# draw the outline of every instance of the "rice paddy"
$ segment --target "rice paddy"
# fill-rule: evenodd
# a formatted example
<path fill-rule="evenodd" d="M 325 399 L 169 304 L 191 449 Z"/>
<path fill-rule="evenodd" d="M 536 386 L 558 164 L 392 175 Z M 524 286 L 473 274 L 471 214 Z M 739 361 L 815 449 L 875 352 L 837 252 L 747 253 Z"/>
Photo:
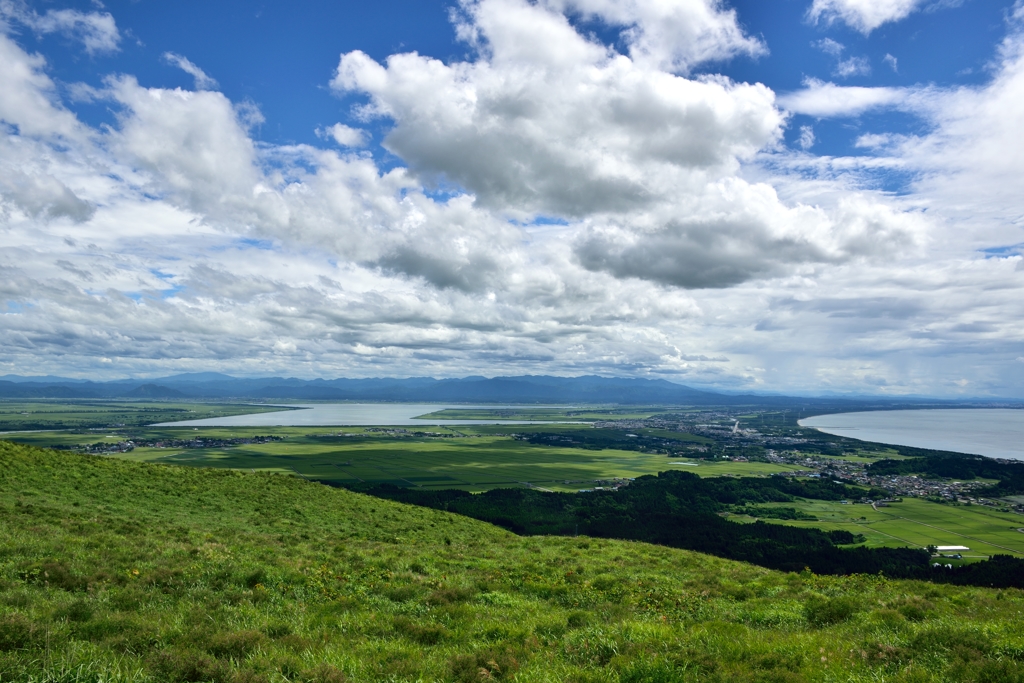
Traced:
<path fill-rule="evenodd" d="M 139 448 L 122 456 L 128 459 L 256 471 L 293 472 L 303 477 L 337 485 L 387 483 L 431 489 L 458 488 L 476 492 L 498 487 L 524 486 L 555 490 L 572 491 L 593 486 L 595 482 L 636 477 L 676 468 L 691 470 L 703 476 L 770 474 L 796 468 L 762 463 L 688 461 L 659 454 L 609 449 L 593 450 L 535 445 L 506 436 L 492 435 L 463 436 L 470 430 L 463 428 L 429 428 L 440 436 L 389 437 L 348 429 L 349 437 L 306 432 L 274 443 L 203 449 Z M 220 430 L 227 439 L 247 433 Z M 183 436 L 200 435 L 206 432 L 188 430 Z M 282 430 L 261 430 L 278 434 Z"/>
<path fill-rule="evenodd" d="M 1024 534 L 1017 529 L 1024 528 L 1024 516 L 1001 512 L 979 505 L 944 505 L 916 498 L 906 498 L 901 502 L 890 503 L 877 508 L 867 504 L 842 504 L 838 502 L 808 500 L 779 505 L 794 507 L 817 517 L 817 521 L 786 521 L 790 525 L 826 529 L 841 529 L 865 536 L 867 545 L 881 547 L 964 545 L 971 550 L 961 552 L 965 560 L 983 559 L 996 554 L 1024 556 Z"/>

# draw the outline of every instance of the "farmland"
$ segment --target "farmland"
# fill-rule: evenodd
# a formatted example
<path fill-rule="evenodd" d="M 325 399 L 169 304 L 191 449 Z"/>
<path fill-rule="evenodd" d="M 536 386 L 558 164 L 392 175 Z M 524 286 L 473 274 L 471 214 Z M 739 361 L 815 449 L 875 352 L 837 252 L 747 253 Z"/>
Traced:
<path fill-rule="evenodd" d="M 512 486 L 534 486 L 546 489 L 572 491 L 593 486 L 595 482 L 653 474 L 668 469 L 689 469 L 703 476 L 768 474 L 796 468 L 765 463 L 703 462 L 667 458 L 660 454 L 609 449 L 586 450 L 535 445 L 497 432 L 508 428 L 458 426 L 453 428 L 429 427 L 432 435 L 408 436 L 402 432 L 371 432 L 364 428 L 328 429 L 290 428 L 153 428 L 132 431 L 131 438 L 148 440 L 215 439 L 250 438 L 257 435 L 284 436 L 284 441 L 219 448 L 138 448 L 117 456 L 132 460 L 210 467 L 290 473 L 336 485 L 386 483 L 435 489 L 456 488 L 473 491 Z M 84 442 L 81 434 L 49 433 L 16 435 L 19 442 L 50 446 L 70 446 Z M 115 443 L 127 437 L 119 433 L 89 435 L 89 439 L 103 438 Z M 550 426 L 519 428 L 555 433 L 564 427 Z"/>
<path fill-rule="evenodd" d="M 196 417 L 266 409 L 262 406 L 129 402 L 28 402 L 0 404 L 6 418 L 25 412 L 42 425 L 105 424 L 107 428 L 77 428 L 8 435 L 12 440 L 40 446 L 79 450 L 135 461 L 293 475 L 337 486 L 371 487 L 387 484 L 424 491 L 451 489 L 480 492 L 496 488 L 525 488 L 567 492 L 618 485 L 623 480 L 670 470 L 693 473 L 703 477 L 759 477 L 785 473 L 806 475 L 813 460 L 843 477 L 842 463 L 861 468 L 879 460 L 903 458 L 895 449 L 857 442 L 845 445 L 841 438 L 830 437 L 815 450 L 791 437 L 805 434 L 783 425 L 773 427 L 770 413 L 739 416 L 706 410 L 693 418 L 692 434 L 666 422 L 672 417 L 664 408 L 542 407 L 441 411 L 453 419 L 572 419 L 576 424 L 519 425 L 493 424 L 408 427 L 140 427 L 142 420 L 164 420 L 170 412 Z M 824 500 L 804 500 L 768 505 L 799 510 L 801 519 L 787 513 L 776 517 L 750 509 L 772 523 L 851 532 L 869 547 L 964 545 L 969 547 L 965 562 L 999 554 L 1024 555 L 1024 516 L 981 505 L 943 504 L 907 497 L 884 507 Z M 770 434 L 774 428 L 809 455 L 783 461 L 778 457 L 760 458 L 743 433 L 731 431 L 736 416 Z M 628 425 L 623 428 L 591 428 L 586 421 Z M 756 521 L 739 509 L 728 516 L 735 521 Z"/>
<path fill-rule="evenodd" d="M 877 508 L 866 504 L 843 504 L 831 501 L 805 500 L 778 505 L 796 508 L 816 517 L 817 521 L 788 520 L 787 524 L 808 528 L 841 529 L 866 537 L 866 545 L 876 547 L 964 545 L 971 549 L 962 553 L 967 560 L 998 554 L 1024 555 L 1024 533 L 1017 530 L 1024 527 L 1024 519 L 1021 515 L 1001 512 L 981 506 L 957 506 L 943 505 L 924 500 L 909 498 Z M 743 515 L 732 515 L 732 519 L 741 520 Z"/>

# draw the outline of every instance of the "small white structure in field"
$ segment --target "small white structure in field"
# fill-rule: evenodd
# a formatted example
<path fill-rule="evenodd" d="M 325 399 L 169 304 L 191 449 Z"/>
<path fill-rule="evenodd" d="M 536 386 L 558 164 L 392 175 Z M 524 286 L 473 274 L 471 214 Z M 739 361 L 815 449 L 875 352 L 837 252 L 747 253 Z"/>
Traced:
<path fill-rule="evenodd" d="M 948 545 L 946 546 L 936 546 L 936 550 L 940 552 L 951 551 L 965 551 L 969 550 L 969 547 L 961 545 Z"/>

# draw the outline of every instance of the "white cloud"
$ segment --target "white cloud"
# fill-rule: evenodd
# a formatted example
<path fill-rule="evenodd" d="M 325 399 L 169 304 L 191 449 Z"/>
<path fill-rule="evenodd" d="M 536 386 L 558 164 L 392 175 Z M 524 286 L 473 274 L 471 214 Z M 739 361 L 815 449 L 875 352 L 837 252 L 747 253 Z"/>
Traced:
<path fill-rule="evenodd" d="M 883 24 L 902 20 L 925 4 L 928 0 L 814 0 L 808 12 L 810 21 L 832 23 L 839 20 L 866 35 Z"/>
<path fill-rule="evenodd" d="M 784 207 L 770 188 L 731 182 L 722 184 L 686 217 L 667 217 L 655 227 L 642 231 L 614 224 L 597 226 L 583 235 L 576 246 L 576 255 L 585 267 L 612 273 L 619 277 L 634 277 L 687 288 L 716 288 L 733 286 L 754 278 L 764 278 L 789 274 L 796 264 L 836 264 L 869 257 L 884 258 L 907 250 L 916 242 L 924 227 L 918 217 L 891 209 L 865 197 L 847 196 L 831 211 L 806 206 Z"/>
<path fill-rule="evenodd" d="M 846 47 L 844 45 L 830 38 L 826 38 L 812 43 L 813 46 L 834 57 L 839 57 Z"/>
<path fill-rule="evenodd" d="M 256 150 L 230 101 L 220 93 L 212 91 L 193 91 L 142 88 L 132 76 L 109 80 L 109 96 L 124 108 L 120 118 L 120 128 L 113 139 L 119 151 L 138 168 L 148 171 L 151 191 L 177 199 L 190 210 L 209 214 L 220 220 L 237 220 L 236 226 L 252 222 L 260 207 L 251 200 L 261 175 L 256 166 Z"/>
<path fill-rule="evenodd" d="M 856 116 L 876 108 L 893 107 L 906 104 L 908 99 L 908 90 L 899 88 L 881 87 L 839 86 L 835 84 L 814 79 L 807 79 L 804 89 L 781 95 L 778 99 L 780 105 L 790 112 L 823 118 L 832 117 Z"/>
<path fill-rule="evenodd" d="M 216 89 L 218 85 L 217 81 L 209 76 L 199 67 L 185 57 L 172 52 L 165 52 L 162 57 L 164 61 L 184 71 L 193 77 L 195 82 L 195 86 L 197 90 L 205 90 Z"/>
<path fill-rule="evenodd" d="M 1013 25 L 1014 30 L 1001 45 L 993 79 L 985 86 L 960 88 L 934 93 L 922 103 L 919 112 L 933 129 L 928 135 L 905 138 L 891 154 L 922 173 L 917 190 L 948 206 L 949 214 L 972 222 L 982 216 L 991 217 L 1005 226 L 1001 231 L 1009 243 L 1016 243 L 1022 213 L 1019 207 L 1019 190 L 1017 180 L 1024 171 L 1024 143 L 1019 136 L 1018 123 L 1024 115 L 1024 33 L 1019 25 Z"/>
<path fill-rule="evenodd" d="M 841 78 L 848 78 L 852 76 L 863 76 L 870 75 L 871 69 L 869 60 L 865 57 L 852 57 L 838 62 L 834 71 L 835 75 Z"/>
<path fill-rule="evenodd" d="M 21 133 L 27 135 L 59 135 L 70 137 L 78 135 L 81 129 L 75 116 L 64 108 L 58 101 L 54 84 L 44 71 L 45 61 L 42 56 L 26 54 L 7 36 L 0 32 L 0 63 L 4 64 L 0 71 L 0 121 L 16 126 Z"/>
<path fill-rule="evenodd" d="M 887 53 L 883 58 L 883 62 L 891 68 L 894 73 L 898 72 L 898 62 L 897 58 L 892 55 Z"/>
<path fill-rule="evenodd" d="M 44 73 L 45 63 L 42 57 L 25 54 L 9 37 L 0 33 L 0 63 L 5 64 L 0 73 L 0 127 L 7 134 L 0 134 L 0 216 L 9 211 L 18 211 L 44 222 L 64 218 L 79 222 L 89 220 L 95 208 L 68 187 L 69 178 L 62 180 L 53 175 L 53 168 L 47 162 L 56 155 L 45 141 L 57 142 L 60 146 L 85 141 L 87 135 L 73 114 L 65 109 L 58 100 L 55 86 Z"/>
<path fill-rule="evenodd" d="M 738 55 L 758 56 L 767 53 L 767 48 L 758 40 L 745 35 L 738 24 L 735 10 L 725 10 L 721 0 L 545 0 L 545 5 L 560 12 L 567 10 L 578 12 L 588 17 L 596 17 L 611 25 L 625 27 L 623 34 L 633 60 L 659 68 L 685 73 L 695 65 L 709 61 L 726 60 Z"/>
<path fill-rule="evenodd" d="M 842 78 L 847 78 L 853 76 L 869 75 L 871 71 L 870 61 L 865 57 L 851 57 L 844 60 L 839 59 L 845 49 L 844 45 L 830 38 L 825 38 L 815 42 L 811 45 L 836 58 L 837 63 L 832 75 Z"/>
<path fill-rule="evenodd" d="M 780 140 L 783 120 L 769 90 L 716 77 L 693 79 L 673 75 L 617 54 L 577 33 L 563 15 L 519 0 L 485 0 L 468 8 L 473 24 L 462 31 L 484 50 L 477 61 L 446 64 L 414 54 L 392 55 L 383 66 L 359 51 L 342 55 L 333 86 L 341 92 L 363 92 L 371 98 L 362 116 L 389 118 L 394 124 L 384 143 L 426 181 L 452 181 L 472 193 L 481 207 L 527 220 L 536 215 L 561 217 L 570 224 L 576 262 L 589 270 L 690 288 L 725 287 L 752 279 L 778 276 L 801 264 L 843 262 L 857 255 L 835 240 L 840 227 L 828 213 L 782 203 L 769 186 L 751 185 L 735 175 L 743 163 Z M 657 260 L 658 266 L 643 267 L 647 259 Z"/>
<path fill-rule="evenodd" d="M 816 140 L 812 126 L 801 126 L 800 131 L 800 135 L 797 142 L 798 146 L 805 151 L 809 150 L 814 144 Z"/>
<path fill-rule="evenodd" d="M 891 147 L 907 140 L 907 137 L 888 133 L 882 133 L 878 134 L 872 133 L 868 133 L 860 136 L 856 139 L 854 145 L 859 148 L 876 149 L 882 149 Z"/>
<path fill-rule="evenodd" d="M 561 14 L 518 0 L 485 0 L 468 8 L 474 22 L 471 33 L 487 50 L 478 61 L 448 64 L 413 54 L 394 55 L 382 66 L 359 51 L 342 55 L 332 86 L 342 92 L 365 92 L 371 99 L 365 115 L 390 118 L 395 123 L 384 144 L 426 179 L 448 179 L 474 193 L 481 205 L 513 212 L 584 216 L 594 212 L 636 210 L 666 194 L 734 171 L 738 163 L 779 138 L 782 121 L 768 89 L 715 78 L 693 80 L 671 75 L 618 55 L 578 34 Z"/>
<path fill-rule="evenodd" d="M 341 123 L 337 123 L 325 129 L 318 129 L 317 133 L 321 137 L 329 137 L 335 141 L 339 146 L 346 147 L 364 147 L 367 143 L 367 136 L 366 132 L 360 129 L 350 127 Z"/>
<path fill-rule="evenodd" d="M 81 41 L 87 53 L 91 54 L 113 52 L 119 49 L 120 35 L 113 17 L 108 12 L 82 12 L 70 9 L 50 10 L 41 15 L 33 10 L 22 0 L 0 0 L 0 18 L 16 21 L 41 34 L 58 33 Z"/>
<path fill-rule="evenodd" d="M 910 137 L 867 128 L 858 131 L 862 154 L 851 158 L 820 157 L 781 145 L 788 119 L 767 87 L 679 75 L 703 55 L 750 53 L 728 36 L 714 49 L 684 45 L 667 58 L 654 49 L 650 16 L 704 10 L 727 27 L 730 14 L 715 4 L 560 5 L 491 0 L 464 6 L 459 30 L 480 51 L 449 64 L 416 55 L 395 55 L 378 64 L 359 52 L 343 56 L 333 86 L 366 96 L 368 106 L 353 113 L 392 126 L 385 145 L 408 166 L 376 164 L 359 128 L 325 127 L 323 146 L 259 144 L 254 139 L 260 110 L 216 92 L 145 88 L 130 76 L 112 78 L 89 96 L 107 100 L 118 115 L 112 128 L 89 128 L 64 107 L 40 57 L 29 55 L 8 37 L 0 37 L 0 130 L 0 372 L 159 374 L 195 369 L 306 376 L 461 375 L 476 373 L 645 374 L 718 387 L 941 393 L 967 377 L 972 392 L 1014 393 L 1022 382 L 1024 260 L 1012 249 L 980 255 L 978 249 L 1019 243 L 1019 207 L 1021 70 L 1016 39 L 1006 42 L 992 84 L 961 90 L 847 88 L 818 82 L 780 99 L 787 109 L 817 116 L 851 115 L 883 105 L 921 115 L 925 132 Z M 627 31 L 626 56 L 578 32 L 559 9 L 608 14 L 601 20 Z M 870 173 L 879 167 L 913 174 L 909 191 L 893 196 L 872 190 Z M 815 132 L 808 125 L 798 136 L 809 149 Z"/>

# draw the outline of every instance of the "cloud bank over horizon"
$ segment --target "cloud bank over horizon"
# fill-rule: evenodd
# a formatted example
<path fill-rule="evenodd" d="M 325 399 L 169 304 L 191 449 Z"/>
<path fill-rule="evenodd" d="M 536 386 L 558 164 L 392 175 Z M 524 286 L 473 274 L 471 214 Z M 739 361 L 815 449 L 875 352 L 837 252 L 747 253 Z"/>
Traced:
<path fill-rule="evenodd" d="M 1024 9 L 1013 3 L 985 79 L 972 85 L 841 83 L 810 77 L 786 91 L 725 75 L 723 63 L 770 59 L 772 44 L 745 25 L 743 12 L 717 0 L 462 0 L 450 15 L 460 53 L 443 58 L 400 49 L 378 58 L 357 47 L 339 52 L 318 87 L 338 98 L 339 116 L 309 126 L 313 142 L 267 142 L 260 131 L 274 124 L 258 100 L 228 95 L 226 78 L 186 52 L 161 48 L 156 62 L 182 70 L 194 86 L 151 86 L 138 74 L 103 68 L 102 55 L 117 52 L 127 34 L 107 11 L 47 10 L 5 0 L 0 4 L 0 239 L 0 373 L 111 377 L 216 370 L 239 375 L 352 376 L 587 374 L 658 377 L 703 387 L 762 391 L 1019 396 L 1024 369 L 1022 208 L 1017 185 L 1024 163 L 1017 123 L 1024 114 Z M 813 0 L 804 17 L 823 32 L 841 24 L 866 36 L 944 3 Z M 95 83 L 55 81 L 48 55 L 26 48 L 24 32 L 61 36 L 61 48 L 95 60 Z M 818 131 L 836 122 L 856 123 L 855 154 L 815 153 Z M 110 111 L 109 123 L 92 120 L 92 110 Z M 885 184 L 902 177 L 899 192 Z"/>

